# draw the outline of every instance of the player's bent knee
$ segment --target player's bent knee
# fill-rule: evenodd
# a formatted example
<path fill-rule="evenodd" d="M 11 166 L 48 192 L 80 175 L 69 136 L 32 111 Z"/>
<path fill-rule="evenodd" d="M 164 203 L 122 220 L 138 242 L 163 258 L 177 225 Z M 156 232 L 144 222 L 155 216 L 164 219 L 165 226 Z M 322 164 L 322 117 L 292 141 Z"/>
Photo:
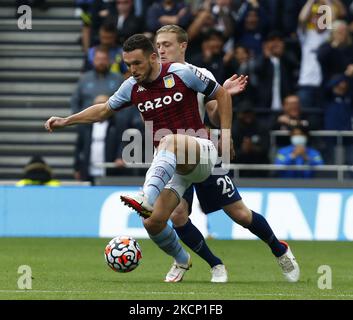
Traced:
<path fill-rule="evenodd" d="M 252 220 L 252 214 L 250 210 L 249 209 L 245 210 L 247 209 L 243 210 L 240 210 L 237 215 L 239 221 L 238 223 L 244 227 L 246 227 L 250 225 Z"/>
<path fill-rule="evenodd" d="M 250 225 L 252 221 L 252 214 L 251 210 L 246 207 L 243 203 L 238 203 L 235 205 L 230 205 L 227 209 L 227 206 L 223 208 L 225 209 L 225 210 L 232 220 L 241 225 L 244 227 L 246 227 Z"/>
<path fill-rule="evenodd" d="M 175 152 L 176 144 L 176 136 L 173 134 L 169 134 L 165 136 L 160 140 L 158 148 L 159 150 L 164 149 L 171 150 L 169 151 Z"/>
<path fill-rule="evenodd" d="M 154 234 L 156 234 L 160 232 L 164 229 L 166 225 L 166 221 L 151 217 L 147 219 L 144 219 L 143 222 L 144 226 L 148 233 L 156 235 Z"/>
<path fill-rule="evenodd" d="M 176 209 L 172 214 L 170 218 L 172 222 L 174 227 L 178 227 L 182 226 L 186 224 L 188 220 L 188 216 L 187 212 L 182 211 L 180 210 L 176 211 Z"/>
<path fill-rule="evenodd" d="M 180 202 L 176 208 L 173 211 L 170 217 L 174 227 L 180 227 L 186 224 L 189 218 L 189 206 L 187 202 L 183 197 Z"/>

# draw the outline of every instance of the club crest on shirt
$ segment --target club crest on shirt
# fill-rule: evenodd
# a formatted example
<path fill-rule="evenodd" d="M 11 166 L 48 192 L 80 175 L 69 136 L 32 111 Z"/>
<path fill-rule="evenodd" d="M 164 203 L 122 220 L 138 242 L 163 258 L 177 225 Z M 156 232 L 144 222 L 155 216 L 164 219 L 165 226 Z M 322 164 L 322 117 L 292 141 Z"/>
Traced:
<path fill-rule="evenodd" d="M 170 88 L 174 87 L 175 83 L 175 82 L 174 78 L 172 74 L 171 74 L 169 75 L 168 75 L 164 77 L 163 78 L 164 83 L 165 87 L 166 88 Z"/>

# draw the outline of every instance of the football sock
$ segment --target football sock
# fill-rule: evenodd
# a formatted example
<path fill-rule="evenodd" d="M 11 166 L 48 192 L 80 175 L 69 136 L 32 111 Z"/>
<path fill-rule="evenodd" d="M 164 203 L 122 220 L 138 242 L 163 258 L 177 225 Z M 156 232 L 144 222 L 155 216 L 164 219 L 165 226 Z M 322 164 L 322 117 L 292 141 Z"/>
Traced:
<path fill-rule="evenodd" d="M 177 263 L 182 264 L 188 264 L 188 255 L 184 248 L 183 248 L 179 242 L 175 232 L 168 224 L 159 234 L 155 235 L 149 235 L 152 240 L 165 252 L 170 255 L 175 259 Z"/>
<path fill-rule="evenodd" d="M 287 249 L 285 245 L 280 242 L 279 241 L 274 234 L 271 228 L 265 218 L 261 215 L 253 211 L 252 212 L 252 221 L 250 225 L 246 227 L 246 228 L 262 240 L 268 244 L 271 249 L 273 254 L 277 257 L 281 256 L 285 253 Z"/>
<path fill-rule="evenodd" d="M 191 249 L 209 264 L 211 268 L 219 264 L 223 264 L 221 260 L 213 254 L 207 245 L 205 240 L 202 234 L 192 223 L 190 218 L 187 223 L 183 226 L 177 227 L 173 226 L 180 239 Z"/>
<path fill-rule="evenodd" d="M 174 153 L 167 150 L 160 150 L 155 157 L 146 175 L 146 179 L 143 188 L 143 192 L 147 196 L 149 204 L 153 206 L 158 196 L 168 182 L 172 177 L 175 171 L 176 167 L 176 156 Z"/>

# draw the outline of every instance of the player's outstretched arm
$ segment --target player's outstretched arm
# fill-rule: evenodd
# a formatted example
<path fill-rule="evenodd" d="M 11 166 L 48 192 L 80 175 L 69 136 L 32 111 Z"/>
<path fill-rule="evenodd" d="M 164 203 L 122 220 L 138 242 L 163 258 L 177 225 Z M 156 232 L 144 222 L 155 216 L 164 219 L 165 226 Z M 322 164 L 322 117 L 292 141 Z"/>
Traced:
<path fill-rule="evenodd" d="M 216 99 L 217 103 L 217 108 L 220 121 L 220 129 L 231 129 L 232 125 L 232 110 L 231 97 L 229 93 L 222 87 L 220 86 L 215 93 L 214 98 Z"/>
<path fill-rule="evenodd" d="M 76 124 L 80 124 L 98 122 L 102 121 L 108 118 L 113 115 L 114 111 L 109 106 L 108 102 L 102 104 L 97 104 L 87 108 L 80 112 L 65 118 L 57 117 L 54 116 L 48 119 L 45 123 L 45 129 L 51 132 L 57 129 L 64 128 L 64 127 Z"/>
<path fill-rule="evenodd" d="M 215 98 L 217 102 L 217 111 L 219 119 L 221 132 L 221 141 L 223 140 L 225 146 L 229 146 L 230 154 L 230 161 L 235 157 L 233 142 L 231 137 L 231 133 L 233 117 L 231 97 L 229 93 L 223 87 L 219 87 L 215 94 Z"/>

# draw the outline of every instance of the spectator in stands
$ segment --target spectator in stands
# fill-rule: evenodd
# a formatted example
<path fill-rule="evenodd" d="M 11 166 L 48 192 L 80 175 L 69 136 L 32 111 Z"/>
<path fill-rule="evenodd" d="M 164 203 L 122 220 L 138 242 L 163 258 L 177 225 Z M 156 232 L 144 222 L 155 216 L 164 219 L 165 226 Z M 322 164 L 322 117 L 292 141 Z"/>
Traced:
<path fill-rule="evenodd" d="M 249 76 L 249 79 L 253 86 L 257 86 L 257 77 L 255 71 L 255 59 L 251 55 L 249 49 L 243 46 L 236 46 L 232 52 L 231 60 L 227 66 L 230 70 L 227 71 L 227 75 L 233 75 L 234 73 L 239 75 L 241 74 Z"/>
<path fill-rule="evenodd" d="M 317 129 L 319 121 L 316 119 L 319 115 L 315 114 L 311 117 L 305 116 L 303 112 L 300 104 L 300 100 L 298 96 L 293 94 L 294 95 L 289 95 L 284 98 L 282 111 L 278 116 L 276 113 L 272 126 L 272 130 L 279 130 L 290 131 L 294 127 L 301 126 L 309 130 Z M 286 136 L 281 136 L 276 138 L 276 146 L 284 146 L 289 144 L 289 138 Z"/>
<path fill-rule="evenodd" d="M 258 102 L 257 97 L 257 91 L 258 81 L 257 76 L 255 72 L 256 62 L 254 58 L 250 54 L 250 50 L 242 46 L 237 46 L 232 53 L 229 62 L 225 66 L 226 78 L 228 78 L 235 74 L 240 75 L 248 75 L 249 79 L 248 84 L 246 90 L 238 95 L 232 97 L 233 102 L 233 106 L 237 106 L 240 101 L 245 100 L 251 101 L 255 106 Z"/>
<path fill-rule="evenodd" d="M 307 1 L 308 0 L 294 0 L 292 1 L 282 1 L 281 16 L 282 20 L 281 23 L 282 27 L 281 29 L 283 32 L 284 36 L 296 38 L 296 36 L 298 25 L 298 17 L 300 13 L 301 10 Z"/>
<path fill-rule="evenodd" d="M 235 24 L 235 17 L 236 13 L 232 9 L 232 0 L 215 0 L 213 4 L 212 3 L 210 7 L 214 23 L 212 28 L 220 31 L 223 35 L 224 39 L 228 39 L 234 34 Z"/>
<path fill-rule="evenodd" d="M 75 0 L 77 9 L 76 14 L 76 15 L 80 17 L 82 22 L 81 39 L 82 49 L 85 54 L 87 54 L 87 52 L 90 46 L 91 42 L 91 34 L 92 28 L 91 30 L 92 22 L 93 6 L 94 0 Z"/>
<path fill-rule="evenodd" d="M 301 2 L 304 6 L 305 0 L 295 0 L 291 1 L 275 0 L 260 0 L 260 4 L 262 4 L 267 13 L 269 22 L 269 30 L 280 30 L 283 32 L 284 36 L 288 36 L 287 30 L 285 29 L 288 25 L 287 19 L 290 20 L 289 25 L 292 23 L 296 24 L 300 9 L 300 6 Z M 293 12 L 288 15 L 288 11 L 285 11 L 286 5 L 288 2 L 295 3 L 292 7 Z M 296 31 L 296 27 L 292 29 L 295 34 Z M 295 10 L 298 6 L 299 9 Z"/>
<path fill-rule="evenodd" d="M 284 38 L 286 47 L 286 51 L 292 54 L 298 62 L 298 69 L 295 74 L 295 85 L 297 86 L 299 70 L 300 66 L 301 54 L 301 45 L 298 36 L 297 32 L 298 28 L 298 17 L 301 11 L 307 0 L 295 0 L 291 1 L 281 1 L 280 8 L 280 23 L 281 27 L 275 30 L 280 30 Z"/>
<path fill-rule="evenodd" d="M 299 21 L 298 36 L 301 44 L 302 58 L 298 84 L 299 88 L 298 94 L 300 98 L 302 107 L 306 109 L 311 108 L 317 108 L 320 106 L 321 98 L 320 87 L 322 83 L 322 71 L 317 56 L 318 48 L 329 39 L 330 34 L 326 25 L 322 25 L 322 19 L 320 9 L 320 5 L 327 5 L 331 7 L 332 21 L 336 21 L 336 17 L 345 16 L 344 7 L 340 5 L 340 1 L 336 0 L 332 2 L 328 0 L 308 0 L 302 9 L 299 16 Z"/>
<path fill-rule="evenodd" d="M 257 56 L 262 55 L 262 43 L 264 39 L 268 32 L 269 22 L 267 17 L 267 13 L 264 8 L 260 1 L 256 0 L 245 0 L 242 6 L 239 10 L 237 17 L 234 37 L 234 41 L 235 45 L 240 45 L 245 47 L 249 49 L 252 55 Z"/>
<path fill-rule="evenodd" d="M 92 20 L 91 29 L 91 44 L 95 44 L 100 41 L 99 40 L 99 31 L 101 27 L 105 22 L 113 8 L 115 4 L 115 0 L 93 0 L 92 9 L 92 15 L 91 22 Z"/>
<path fill-rule="evenodd" d="M 195 53 L 199 53 L 201 49 L 202 35 L 206 33 L 211 29 L 219 30 L 223 35 L 224 41 L 228 41 L 228 39 L 232 39 L 235 27 L 235 19 L 236 13 L 232 6 L 232 2 L 228 0 L 217 0 L 213 3 L 209 0 L 200 2 L 198 5 L 194 5 L 193 18 L 188 29 L 187 29 L 189 40 L 189 45 L 187 55 L 188 55 L 187 60 Z M 232 44 L 225 46 L 224 50 L 231 50 Z"/>
<path fill-rule="evenodd" d="M 110 65 L 110 71 L 114 73 L 126 75 L 128 74 L 128 70 L 123 60 L 122 55 L 122 47 L 117 44 L 118 38 L 117 30 L 115 26 L 111 21 L 107 20 L 101 27 L 99 31 L 99 44 L 90 48 L 88 52 L 85 67 L 85 71 L 93 69 L 93 63 L 95 52 L 97 48 L 101 48 L 105 50 L 109 53 Z"/>
<path fill-rule="evenodd" d="M 263 46 L 263 55 L 259 57 L 256 63 L 256 68 L 259 84 L 258 90 L 259 100 L 259 107 L 271 109 L 273 111 L 280 111 L 282 107 L 282 99 L 294 91 L 295 76 L 294 78 L 295 71 L 298 67 L 298 61 L 290 53 L 285 51 L 285 44 L 281 33 L 274 31 L 268 34 Z"/>
<path fill-rule="evenodd" d="M 326 87 L 327 95 L 324 104 L 324 130 L 345 130 L 352 131 L 353 105 L 351 92 L 352 88 L 353 70 L 352 73 L 340 74 L 333 77 L 328 83 Z M 347 137 L 343 139 L 343 143 L 345 151 L 345 158 L 344 160 L 345 164 L 353 165 L 353 137 Z M 337 140 L 335 137 L 325 138 L 327 145 L 325 155 L 327 162 L 334 164 L 335 162 L 332 156 L 335 154 L 334 149 Z"/>
<path fill-rule="evenodd" d="M 191 23 L 188 30 L 188 35 L 189 41 L 192 41 L 199 36 L 200 33 L 206 32 L 209 28 L 213 28 L 215 22 L 211 10 L 212 0 L 207 0 L 202 2 L 197 3 L 197 1 L 191 4 L 190 9 L 193 16 Z"/>
<path fill-rule="evenodd" d="M 201 6 L 200 4 L 199 10 L 195 13 L 190 25 L 187 30 L 189 42 L 188 49 L 186 53 L 187 55 L 186 57 L 188 61 L 194 54 L 198 54 L 201 50 L 202 37 L 201 35 L 205 33 L 209 30 L 213 28 L 215 23 L 211 10 L 211 1 L 205 1 Z"/>
<path fill-rule="evenodd" d="M 115 122 L 115 118 L 112 117 L 107 120 L 92 124 L 78 126 L 78 133 L 75 150 L 74 167 L 75 172 L 74 175 L 76 180 L 85 181 L 89 181 L 94 184 L 95 178 L 105 176 L 107 172 L 105 169 L 96 165 L 97 163 L 114 162 L 117 158 L 118 145 L 122 141 L 118 139 Z M 109 97 L 108 95 L 99 95 L 94 99 L 93 103 L 105 103 Z"/>
<path fill-rule="evenodd" d="M 115 26 L 117 30 L 118 34 L 119 45 L 122 45 L 127 38 L 134 34 L 143 32 L 143 20 L 135 15 L 134 2 L 133 0 L 116 0 L 115 5 L 110 14 L 110 15 L 107 19 L 112 22 Z"/>
<path fill-rule="evenodd" d="M 338 20 L 333 23 L 329 42 L 324 43 L 319 47 L 318 54 L 318 59 L 320 63 L 323 74 L 323 82 L 324 84 L 335 75 L 340 73 L 344 73 L 349 65 L 353 65 L 353 46 L 352 37 L 348 28 L 348 24 L 342 20 Z"/>
<path fill-rule="evenodd" d="M 225 75 L 225 71 L 223 61 L 223 49 L 224 41 L 222 33 L 219 31 L 214 29 L 210 29 L 204 36 L 201 47 L 202 51 L 198 54 L 193 56 L 193 58 L 189 60 L 191 64 L 193 64 L 199 67 L 205 68 L 212 72 L 218 82 L 222 83 L 226 80 Z"/>
<path fill-rule="evenodd" d="M 304 127 L 298 126 L 291 129 L 291 144 L 278 150 L 275 161 L 275 164 L 282 165 L 309 165 L 314 166 L 323 164 L 323 161 L 320 152 L 317 150 L 308 146 L 309 133 Z M 285 178 L 311 178 L 315 175 L 313 170 L 286 170 L 279 172 L 279 176 Z"/>
<path fill-rule="evenodd" d="M 268 130 L 259 124 L 257 120 L 255 111 L 249 103 L 244 101 L 239 104 L 238 108 L 237 119 L 233 128 L 232 136 L 233 138 L 236 155 L 235 162 L 245 164 L 264 164 L 269 163 L 268 153 L 269 147 L 269 139 Z M 244 170 L 240 171 L 240 177 L 253 177 L 266 176 L 266 171 Z"/>
<path fill-rule="evenodd" d="M 136 16 L 142 18 L 146 17 L 146 15 L 148 8 L 157 0 L 134 0 L 135 17 Z"/>
<path fill-rule="evenodd" d="M 27 186 L 31 185 L 52 186 L 60 186 L 60 181 L 53 178 L 52 170 L 48 164 L 39 155 L 35 155 L 30 159 L 29 163 L 25 166 L 24 170 L 24 174 L 22 179 L 16 183 L 16 186 Z"/>
<path fill-rule="evenodd" d="M 189 25 L 192 17 L 188 7 L 184 3 L 184 1 L 166 0 L 160 0 L 162 1 L 157 1 L 147 10 L 146 21 L 146 31 L 153 33 L 155 33 L 158 29 L 164 25 L 175 24 L 185 28 Z"/>
<path fill-rule="evenodd" d="M 310 124 L 308 120 L 304 118 L 301 108 L 299 96 L 295 95 L 289 95 L 284 98 L 283 102 L 283 106 L 282 113 L 278 116 L 277 116 L 274 124 L 272 127 L 273 130 L 290 130 L 294 127 L 300 126 L 304 127 L 308 129 Z"/>
<path fill-rule="evenodd" d="M 76 113 L 93 104 L 95 97 L 100 94 L 104 94 L 108 96 L 112 95 L 122 83 L 124 79 L 120 74 L 113 73 L 109 71 L 110 62 L 109 59 L 109 53 L 104 49 L 100 48 L 96 48 L 93 61 L 94 69 L 83 74 L 80 79 L 71 99 L 71 109 L 72 113 Z"/>

